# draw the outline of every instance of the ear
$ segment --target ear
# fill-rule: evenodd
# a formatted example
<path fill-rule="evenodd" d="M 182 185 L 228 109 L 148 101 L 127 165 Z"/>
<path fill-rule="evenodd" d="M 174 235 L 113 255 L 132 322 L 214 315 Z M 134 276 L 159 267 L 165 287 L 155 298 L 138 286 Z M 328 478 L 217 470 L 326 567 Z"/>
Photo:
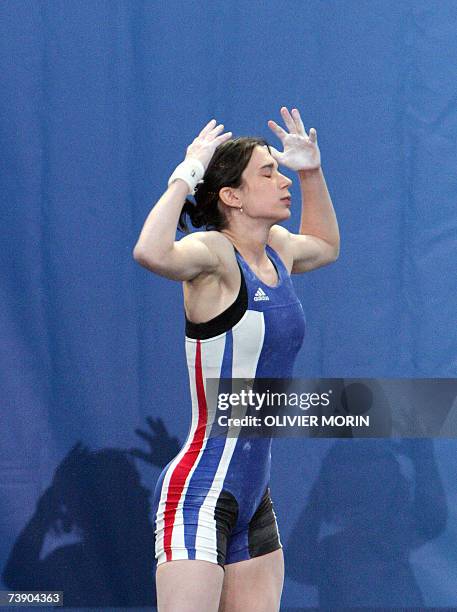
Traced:
<path fill-rule="evenodd" d="M 241 205 L 241 201 L 238 194 L 238 190 L 231 187 L 222 187 L 219 192 L 219 199 L 226 205 L 235 208 L 239 209 Z"/>

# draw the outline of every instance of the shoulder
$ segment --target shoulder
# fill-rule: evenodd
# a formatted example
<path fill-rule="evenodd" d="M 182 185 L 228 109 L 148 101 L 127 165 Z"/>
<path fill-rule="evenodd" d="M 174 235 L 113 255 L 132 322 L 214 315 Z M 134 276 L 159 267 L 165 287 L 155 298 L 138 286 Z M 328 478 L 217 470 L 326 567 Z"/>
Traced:
<path fill-rule="evenodd" d="M 268 243 L 281 257 L 288 268 L 290 273 L 296 274 L 310 271 L 333 262 L 338 258 L 338 249 L 324 240 L 317 236 L 309 234 L 295 234 L 278 225 L 275 225 L 271 228 Z"/>
<path fill-rule="evenodd" d="M 212 270 L 212 274 L 222 278 L 231 277 L 234 273 L 237 274 L 237 266 L 234 248 L 229 239 L 220 232 L 215 230 L 208 230 L 204 231 L 197 231 L 187 235 L 178 242 L 183 243 L 185 242 L 190 245 L 195 245 L 208 251 L 217 263 L 216 267 Z M 194 279 L 198 281 L 207 276 L 207 272 Z"/>
<path fill-rule="evenodd" d="M 229 260 L 235 259 L 233 246 L 229 239 L 220 232 L 215 230 L 208 230 L 204 231 L 197 231 L 187 235 L 180 239 L 179 241 L 182 245 L 186 244 L 191 245 L 203 245 L 210 252 L 212 256 L 218 259 L 220 263 L 225 263 Z"/>
<path fill-rule="evenodd" d="M 290 239 L 290 232 L 285 228 L 279 225 L 273 225 L 270 229 L 267 243 L 271 248 L 277 252 L 290 274 L 293 264 L 293 251 Z"/>
<path fill-rule="evenodd" d="M 186 235 L 178 241 L 180 242 L 193 243 L 197 242 L 205 245 L 209 250 L 216 251 L 226 250 L 230 245 L 229 240 L 219 232 L 214 230 L 207 230 L 205 231 L 196 231 Z"/>

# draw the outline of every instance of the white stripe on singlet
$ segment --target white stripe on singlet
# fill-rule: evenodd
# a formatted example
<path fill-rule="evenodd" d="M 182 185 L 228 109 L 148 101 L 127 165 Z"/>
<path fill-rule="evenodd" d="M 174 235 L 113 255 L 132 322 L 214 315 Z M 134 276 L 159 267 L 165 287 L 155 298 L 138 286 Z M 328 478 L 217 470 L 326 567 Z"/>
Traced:
<path fill-rule="evenodd" d="M 223 488 L 224 482 L 238 439 L 236 435 L 240 431 L 239 427 L 230 429 L 235 436 L 226 438 L 223 451 L 211 486 L 201 507 L 199 513 L 196 541 L 196 559 L 217 561 L 217 535 L 215 513 L 216 504 Z M 247 311 L 242 323 L 232 329 L 233 345 L 232 370 L 231 378 L 254 378 L 258 362 L 263 345 L 265 329 L 264 317 L 262 312 L 254 311 Z M 203 367 L 206 360 L 201 359 Z"/>

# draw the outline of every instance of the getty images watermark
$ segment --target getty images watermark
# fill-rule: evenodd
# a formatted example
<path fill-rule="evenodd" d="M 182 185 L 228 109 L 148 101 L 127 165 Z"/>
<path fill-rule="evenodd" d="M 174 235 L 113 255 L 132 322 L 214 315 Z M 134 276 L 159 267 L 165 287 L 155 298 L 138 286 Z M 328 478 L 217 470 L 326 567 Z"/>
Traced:
<path fill-rule="evenodd" d="M 322 393 L 314 393 L 276 392 L 268 391 L 260 393 L 252 390 L 243 389 L 239 392 L 223 393 L 218 393 L 217 404 L 218 411 L 227 411 L 236 407 L 249 408 L 256 411 L 257 415 L 247 414 L 242 417 L 236 416 L 232 417 L 227 414 L 218 415 L 218 421 L 221 426 L 249 426 L 258 427 L 262 425 L 266 427 L 311 427 L 320 425 L 325 426 L 369 426 L 370 419 L 369 415 L 364 416 L 358 415 L 320 414 L 292 414 L 291 409 L 298 408 L 303 411 L 307 411 L 311 408 L 327 408 L 330 404 L 332 390 Z M 274 413 L 266 413 L 266 408 L 273 409 Z M 279 409 L 286 412 L 285 414 L 279 413 Z"/>
<path fill-rule="evenodd" d="M 233 437 L 295 437 L 299 436 L 318 437 L 432 437 L 439 436 L 454 437 L 453 431 L 457 432 L 457 415 L 452 416 L 457 412 L 457 380 L 453 379 L 237 379 L 206 379 L 206 396 L 210 437 L 224 436 Z"/>

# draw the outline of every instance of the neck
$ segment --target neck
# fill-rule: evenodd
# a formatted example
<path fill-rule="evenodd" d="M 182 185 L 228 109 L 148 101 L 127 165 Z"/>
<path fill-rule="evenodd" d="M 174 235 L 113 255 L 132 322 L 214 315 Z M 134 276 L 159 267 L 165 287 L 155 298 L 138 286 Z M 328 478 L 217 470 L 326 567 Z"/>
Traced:
<path fill-rule="evenodd" d="M 227 236 L 244 258 L 251 262 L 258 265 L 265 261 L 265 246 L 268 240 L 271 225 L 264 225 L 260 226 L 256 223 L 256 227 L 247 228 L 244 223 L 242 227 L 234 227 L 231 225 L 220 232 Z"/>

